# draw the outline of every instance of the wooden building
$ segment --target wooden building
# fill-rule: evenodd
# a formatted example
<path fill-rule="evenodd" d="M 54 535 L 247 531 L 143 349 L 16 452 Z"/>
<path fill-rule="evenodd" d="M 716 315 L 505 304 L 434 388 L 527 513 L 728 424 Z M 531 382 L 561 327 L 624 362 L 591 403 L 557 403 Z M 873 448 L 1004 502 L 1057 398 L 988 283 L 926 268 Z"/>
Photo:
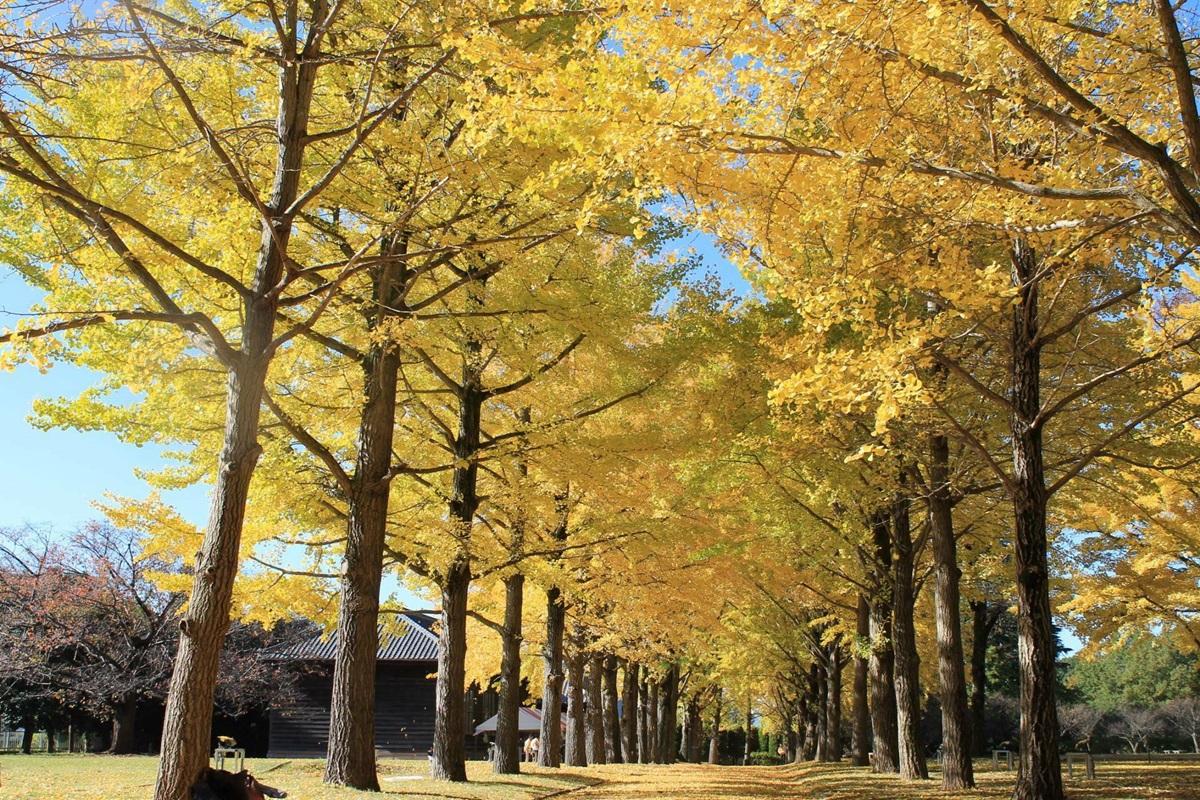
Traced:
<path fill-rule="evenodd" d="M 376 670 L 376 747 L 381 755 L 425 755 L 433 741 L 437 655 L 437 636 L 432 630 L 433 618 L 418 614 L 405 614 L 406 632 L 398 637 L 381 631 Z M 336 641 L 335 633 L 327 639 L 317 636 L 273 653 L 269 657 L 295 661 L 303 670 L 299 683 L 300 699 L 285 711 L 272 710 L 270 716 L 269 757 L 324 756 L 327 750 L 332 689 L 332 672 Z"/>

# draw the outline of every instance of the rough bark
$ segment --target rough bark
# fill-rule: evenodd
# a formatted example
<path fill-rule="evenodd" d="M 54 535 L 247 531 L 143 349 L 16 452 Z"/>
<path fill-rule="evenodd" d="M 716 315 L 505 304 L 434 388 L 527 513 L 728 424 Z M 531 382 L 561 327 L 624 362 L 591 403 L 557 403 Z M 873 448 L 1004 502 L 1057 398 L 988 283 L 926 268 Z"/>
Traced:
<path fill-rule="evenodd" d="M 818 678 L 816 665 L 812 664 L 806 679 L 806 686 L 802 696 L 800 715 L 803 721 L 803 732 L 802 755 L 803 760 L 808 761 L 816 760 L 818 753 L 818 718 L 817 707 L 820 702 L 818 694 Z"/>
<path fill-rule="evenodd" d="M 519 723 L 521 692 L 520 678 L 524 576 L 516 572 L 504 580 L 506 601 L 502 637 L 502 655 L 498 704 L 495 757 L 493 761 L 493 773 L 498 774 L 519 774 L 521 758 Z"/>
<path fill-rule="evenodd" d="M 634 662 L 626 662 L 622 687 L 621 728 L 623 757 L 627 763 L 638 763 L 639 759 L 638 755 L 637 736 L 638 678 L 639 666 Z"/>
<path fill-rule="evenodd" d="M 267 371 L 272 351 L 278 296 L 295 216 L 289 209 L 297 198 L 304 161 L 308 121 L 319 58 L 307 52 L 304 57 L 279 60 L 279 102 L 276 120 L 276 158 L 271 195 L 261 225 L 260 245 L 249 293 L 243 304 L 239 359 L 229 368 L 224 436 L 215 476 L 206 531 L 196 559 L 188 609 L 180 623 L 181 635 L 167 696 L 154 800 L 184 800 L 200 771 L 208 765 L 212 715 L 221 649 L 229 626 L 233 584 L 240 564 L 239 551 L 249 487 L 261 450 L 257 439 Z M 310 30 L 324 25 L 328 6 L 326 0 L 314 0 L 306 27 Z M 289 36 L 298 51 L 309 47 L 298 42 L 299 25 L 293 19 Z"/>
<path fill-rule="evenodd" d="M 891 539 L 887 514 L 877 513 L 871 519 L 874 548 L 873 560 L 874 584 L 870 605 L 870 623 L 871 649 L 869 661 L 869 688 L 873 754 L 872 771 L 879 773 L 894 773 L 899 771 L 897 715 L 897 702 L 893 677 L 894 663 L 892 619 Z"/>
<path fill-rule="evenodd" d="M 988 640 L 991 632 L 999 617 L 999 613 L 985 600 L 970 601 L 973 618 L 973 635 L 971 665 L 972 686 L 971 697 L 971 747 L 974 754 L 979 756 L 986 755 L 986 713 L 987 679 L 986 664 Z"/>
<path fill-rule="evenodd" d="M 58 752 L 57 735 L 57 729 L 53 727 L 48 727 L 46 731 L 47 737 L 47 753 L 53 754 Z"/>
<path fill-rule="evenodd" d="M 660 693 L 661 688 L 660 679 L 653 677 L 649 681 L 649 693 L 647 705 L 648 718 L 647 732 L 650 751 L 650 763 L 662 763 L 661 742 L 659 731 L 662 720 L 660 716 Z"/>
<path fill-rule="evenodd" d="M 607 764 L 605 744 L 603 697 L 603 657 L 598 654 L 592 654 L 587 661 L 586 738 L 586 751 L 588 762 L 592 764 Z"/>
<path fill-rule="evenodd" d="M 649 708 L 650 702 L 649 691 L 650 677 L 646 671 L 642 670 L 638 691 L 637 728 L 638 763 L 644 764 L 652 762 L 652 739 L 650 731 L 650 712 Z"/>
<path fill-rule="evenodd" d="M 461 560 L 451 566 L 442 578 L 442 610 L 438 643 L 438 665 L 436 689 L 434 742 L 429 774 L 435 779 L 466 782 L 465 757 L 465 671 L 467 603 L 471 577 L 469 566 Z"/>
<path fill-rule="evenodd" d="M 903 493 L 895 504 L 892 526 L 892 538 L 895 550 L 893 577 L 894 594 L 893 619 L 895 685 L 897 709 L 900 776 L 905 780 L 928 779 L 928 767 L 924 752 L 921 724 L 921 697 L 914 614 L 916 598 L 914 581 L 915 553 L 911 532 L 911 499 Z"/>
<path fill-rule="evenodd" d="M 568 697 L 566 743 L 564 762 L 570 766 L 587 766 L 585 713 L 584 704 L 584 670 L 585 656 L 576 648 L 572 648 L 567 658 Z"/>
<path fill-rule="evenodd" d="M 752 734 L 753 728 L 752 724 L 753 716 L 753 706 L 751 698 L 748 695 L 747 702 L 745 720 L 745 736 L 743 758 L 743 765 L 749 765 L 752 748 Z"/>
<path fill-rule="evenodd" d="M 373 344 L 363 359 L 365 397 L 360 417 L 355 470 L 350 482 L 345 560 L 341 581 L 325 782 L 362 790 L 379 791 L 375 754 L 375 680 L 378 639 L 379 600 L 387 522 L 399 359 L 398 350 L 385 341 Z M 386 266 L 375 273 L 373 285 L 375 311 L 368 314 L 368 325 L 373 330 L 398 311 L 405 271 L 399 266 Z M 385 253 L 393 254 L 402 250 L 400 243 L 389 240 L 383 247 Z"/>
<path fill-rule="evenodd" d="M 125 698 L 115 709 L 112 721 L 112 739 L 108 753 L 115 755 L 128 755 L 133 754 L 135 746 L 135 735 L 137 719 L 137 701 L 136 697 Z"/>
<path fill-rule="evenodd" d="M 842 750 L 841 741 L 841 704 L 843 659 L 840 644 L 829 645 L 826 674 L 826 762 L 840 762 Z"/>
<path fill-rule="evenodd" d="M 938 666 L 942 717 L 942 788 L 950 791 L 975 787 L 971 753 L 960 612 L 960 588 L 961 571 L 958 566 L 949 480 L 949 444 L 946 435 L 935 434 L 930 437 L 930 494 L 928 499 L 934 563 L 934 595 Z"/>
<path fill-rule="evenodd" d="M 715 700 L 713 719 L 709 745 L 708 764 L 720 764 L 720 735 L 722 716 L 722 690 L 718 687 Z"/>
<path fill-rule="evenodd" d="M 538 762 L 540 766 L 556 768 L 561 766 L 564 750 L 564 733 L 562 727 L 562 709 L 565 620 L 565 608 L 559 587 L 552 587 L 546 590 L 547 609 L 546 640 L 543 649 L 544 670 L 542 716 Z M 556 493 L 554 498 L 558 521 L 550 536 L 552 540 L 559 543 L 566 542 L 569 530 L 569 492 L 565 489 Z"/>
<path fill-rule="evenodd" d="M 23 730 L 20 750 L 22 754 L 28 755 L 32 755 L 32 746 L 35 733 L 35 722 L 32 718 L 28 718 L 22 721 Z"/>
<path fill-rule="evenodd" d="M 1055 689 L 1056 648 L 1049 597 L 1046 517 L 1048 500 L 1044 475 L 1040 391 L 1040 355 L 1037 260 L 1026 240 L 1016 237 L 1012 250 L 1013 282 L 1019 293 L 1012 310 L 1011 432 L 1013 467 L 1014 546 L 1016 567 L 1018 640 L 1021 695 L 1020 760 L 1014 800 L 1061 800 L 1063 795 Z"/>
<path fill-rule="evenodd" d="M 661 680 L 657 697 L 657 726 L 656 763 L 665 764 L 674 764 L 677 757 L 676 737 L 678 697 L 678 665 L 672 665 Z"/>
<path fill-rule="evenodd" d="M 829 742 L 828 731 L 828 674 L 824 663 L 818 661 L 813 664 L 816 676 L 816 740 L 815 760 L 824 762 L 829 760 L 828 746 Z"/>
<path fill-rule="evenodd" d="M 562 603 L 560 590 L 555 586 L 546 591 L 547 605 L 546 640 L 543 650 L 544 683 L 540 737 L 541 745 L 538 756 L 539 766 L 556 768 L 561 766 L 563 754 L 562 710 L 563 674 L 563 642 L 565 626 L 565 610 Z"/>
<path fill-rule="evenodd" d="M 685 760 L 689 763 L 701 763 L 701 754 L 703 739 L 703 723 L 700 704 L 697 697 L 694 695 L 688 699 L 685 726 L 687 730 L 687 734 L 684 740 L 686 744 Z"/>
<path fill-rule="evenodd" d="M 869 668 L 868 659 L 860 648 L 856 648 L 854 662 L 853 703 L 852 707 L 853 721 L 852 764 L 856 766 L 869 766 L 869 755 L 871 747 L 871 723 L 868 699 L 868 678 Z M 866 597 L 860 593 L 858 600 L 856 633 L 861 641 L 869 641 L 870 633 L 870 606 Z"/>
<path fill-rule="evenodd" d="M 604 658 L 603 671 L 604 752 L 606 763 L 622 763 L 622 739 L 618 705 L 618 662 L 615 656 L 609 655 Z"/>

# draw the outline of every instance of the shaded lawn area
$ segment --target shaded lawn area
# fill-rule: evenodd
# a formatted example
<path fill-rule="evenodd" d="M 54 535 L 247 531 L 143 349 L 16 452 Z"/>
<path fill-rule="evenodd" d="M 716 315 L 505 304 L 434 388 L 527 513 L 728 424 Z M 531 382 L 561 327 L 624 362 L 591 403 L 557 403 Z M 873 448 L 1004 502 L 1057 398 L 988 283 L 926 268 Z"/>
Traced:
<path fill-rule="evenodd" d="M 990 760 L 976 762 L 978 788 L 975 792 L 942 793 L 935 777 L 931 782 L 905 783 L 894 776 L 877 776 L 847 765 L 810 765 L 775 767 L 747 767 L 620 765 L 576 769 L 548 770 L 522 765 L 527 773 L 515 776 L 492 776 L 488 763 L 469 762 L 470 784 L 452 784 L 428 780 L 428 763 L 424 759 L 380 761 L 381 795 L 421 800 L 535 800 L 570 792 L 564 800 L 764 800 L 768 798 L 811 798 L 823 800 L 922 800 L 929 798 L 984 800 L 1009 800 L 1016 773 L 991 770 Z M 158 759 L 141 756 L 37 755 L 33 756 L 0 756 L 0 800 L 150 800 Z M 1073 800 L 1190 800 L 1200 795 L 1200 764 L 1100 763 L 1096 781 L 1067 780 L 1067 796 Z M 322 785 L 323 761 L 312 759 L 282 760 L 249 759 L 246 766 L 266 783 L 285 789 L 294 800 L 368 800 L 376 795 Z"/>
<path fill-rule="evenodd" d="M 313 759 L 246 759 L 246 767 L 263 782 L 285 790 L 294 800 L 339 800 L 394 796 L 447 800 L 533 800 L 595 783 L 596 778 L 576 772 L 544 770 L 539 774 L 493 776 L 488 763 L 468 762 L 469 784 L 454 784 L 429 780 L 427 759 L 404 760 L 392 759 L 380 761 L 381 794 L 367 793 L 323 785 L 324 760 Z M 141 756 L 65 755 L 0 756 L 0 800 L 149 800 L 152 796 L 158 758 Z"/>

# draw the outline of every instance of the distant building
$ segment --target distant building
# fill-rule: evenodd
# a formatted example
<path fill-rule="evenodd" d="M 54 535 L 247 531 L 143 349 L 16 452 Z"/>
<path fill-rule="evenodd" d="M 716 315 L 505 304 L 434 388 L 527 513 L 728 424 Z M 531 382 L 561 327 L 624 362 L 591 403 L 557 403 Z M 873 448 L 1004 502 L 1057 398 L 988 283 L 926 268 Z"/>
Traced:
<path fill-rule="evenodd" d="M 426 614 L 402 614 L 406 629 L 403 635 L 394 636 L 381 630 L 376 669 L 376 748 L 382 756 L 424 756 L 433 743 L 437 657 L 437 635 L 431 630 L 435 620 Z M 305 670 L 298 683 L 299 700 L 285 710 L 271 710 L 269 731 L 269 757 L 322 756 L 327 754 L 332 688 L 332 672 L 337 640 L 336 632 L 328 638 L 316 636 L 272 653 L 269 657 L 303 663 Z M 495 693 L 468 692 L 464 733 L 472 731 L 475 724 L 496 710 Z"/>

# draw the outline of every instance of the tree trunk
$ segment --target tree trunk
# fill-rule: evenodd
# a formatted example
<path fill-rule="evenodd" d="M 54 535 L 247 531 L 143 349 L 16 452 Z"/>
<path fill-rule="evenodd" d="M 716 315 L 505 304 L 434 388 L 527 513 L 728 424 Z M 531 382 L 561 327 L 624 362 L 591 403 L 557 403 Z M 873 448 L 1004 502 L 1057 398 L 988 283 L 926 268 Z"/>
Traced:
<path fill-rule="evenodd" d="M 1040 414 L 1040 356 L 1037 260 L 1027 241 L 1016 237 L 1012 249 L 1013 283 L 1018 289 L 1019 303 L 1013 305 L 1012 345 L 1011 436 L 1013 455 L 1013 504 L 1015 521 L 1014 542 L 1016 569 L 1019 661 L 1021 696 L 1020 761 L 1014 800 L 1060 800 L 1063 796 L 1055 690 L 1056 648 L 1049 597 L 1046 518 L 1047 506 Z"/>
<path fill-rule="evenodd" d="M 587 766 L 585 710 L 584 705 L 584 655 L 574 646 L 567 658 L 568 677 L 568 715 L 566 737 L 565 761 L 568 766 Z"/>
<path fill-rule="evenodd" d="M 603 676 L 604 680 L 603 702 L 604 722 L 604 750 L 606 763 L 622 763 L 622 740 L 619 711 L 618 680 L 618 663 L 615 656 L 609 655 L 604 658 Z"/>
<path fill-rule="evenodd" d="M 112 740 L 108 753 L 115 755 L 128 755 L 133 754 L 135 747 L 135 737 L 137 717 L 137 698 L 131 697 L 124 700 L 113 709 L 114 713 L 112 721 Z"/>
<path fill-rule="evenodd" d="M 628 763 L 638 763 L 639 759 L 638 754 L 637 736 L 638 678 L 639 667 L 636 663 L 630 661 L 625 664 L 624 676 L 622 688 L 621 729 L 624 760 Z"/>
<path fill-rule="evenodd" d="M 858 599 L 856 632 L 860 643 L 855 649 L 854 664 L 852 765 L 857 766 L 869 766 L 870 762 L 869 755 L 871 747 L 871 721 L 868 700 L 868 677 L 869 671 L 868 658 L 862 653 L 861 642 L 869 642 L 870 634 L 870 606 L 865 595 L 859 594 Z"/>
<path fill-rule="evenodd" d="M 31 755 L 36 722 L 31 718 L 26 718 L 22 723 L 23 732 L 20 751 L 26 755 Z"/>
<path fill-rule="evenodd" d="M 46 731 L 47 739 L 47 753 L 52 754 L 58 752 L 57 737 L 57 729 L 48 726 Z"/>
<path fill-rule="evenodd" d="M 815 671 L 811 667 L 806 679 L 805 690 L 801 693 L 798 728 L 802 729 L 801 759 L 805 761 L 811 761 L 815 759 L 817 754 L 817 717 L 815 708 L 817 688 L 817 677 Z"/>
<path fill-rule="evenodd" d="M 348 504 L 347 540 L 341 585 L 331 701 L 328 752 L 324 782 L 369 791 L 379 791 L 375 757 L 375 684 L 378 637 L 379 600 L 387 523 L 399 360 L 398 350 L 388 342 L 374 343 L 363 360 L 365 398 L 360 418 L 355 469 Z M 385 319 L 394 316 L 401 299 L 400 286 L 404 281 L 401 267 L 385 267 L 376 272 L 373 287 L 376 311 L 369 314 L 369 328 L 378 329 Z M 382 249 L 391 255 L 403 248 L 389 240 Z"/>
<path fill-rule="evenodd" d="M 562 727 L 562 709 L 565 620 L 565 611 L 559 587 L 551 587 L 546 591 L 547 605 L 546 640 L 543 651 L 544 671 L 542 714 L 538 760 L 540 766 L 556 768 L 561 766 L 564 750 L 564 735 Z M 567 540 L 569 529 L 569 488 L 556 492 L 554 499 L 558 518 L 557 525 L 551 533 L 552 540 L 561 544 Z"/>
<path fill-rule="evenodd" d="M 841 711 L 842 653 L 840 644 L 835 643 L 830 646 L 828 656 L 826 707 L 826 734 L 827 740 L 825 760 L 829 762 L 840 762 L 842 750 L 841 743 Z"/>
<path fill-rule="evenodd" d="M 747 700 L 745 724 L 745 736 L 743 758 L 743 765 L 749 765 L 752 748 L 752 735 L 753 729 L 752 725 L 753 713 L 753 706 L 751 698 L 748 695 Z"/>
<path fill-rule="evenodd" d="M 935 434 L 930 437 L 930 473 L 931 491 L 928 499 L 934 563 L 934 595 L 939 679 L 941 692 L 942 730 L 942 788 L 948 790 L 961 790 L 975 786 L 971 756 L 961 625 L 959 585 L 961 574 L 957 561 L 949 480 L 949 444 L 946 435 Z"/>
<path fill-rule="evenodd" d="M 546 591 L 547 603 L 546 640 L 543 651 L 544 671 L 544 682 L 540 736 L 541 745 L 538 755 L 539 766 L 558 768 L 561 764 L 563 753 L 562 709 L 563 669 L 563 641 L 565 625 L 565 610 L 562 604 L 560 591 L 556 586 Z"/>
<path fill-rule="evenodd" d="M 674 764 L 677 756 L 676 738 L 678 695 L 678 665 L 672 664 L 661 681 L 657 702 L 657 754 L 656 763 L 665 764 Z"/>
<path fill-rule="evenodd" d="M 588 658 L 587 671 L 587 686 L 586 715 L 587 731 L 586 746 L 588 762 L 592 764 L 606 764 L 603 698 L 604 689 L 603 672 L 603 657 L 597 653 Z"/>
<path fill-rule="evenodd" d="M 521 702 L 521 687 L 520 682 L 524 575 L 515 573 L 505 579 L 506 604 L 502 637 L 502 657 L 496 733 L 496 744 L 493 772 L 497 774 L 519 774 L 521 755 L 519 721 Z"/>
<path fill-rule="evenodd" d="M 662 721 L 659 711 L 661 687 L 660 680 L 652 676 L 649 681 L 649 694 L 647 707 L 648 715 L 648 738 L 651 756 L 650 763 L 662 763 L 661 741 L 659 732 Z"/>
<path fill-rule="evenodd" d="M 465 758 L 465 672 L 467 603 L 471 578 L 469 565 L 460 559 L 449 567 L 442 580 L 442 610 L 438 643 L 438 667 L 436 689 L 434 740 L 430 774 L 435 779 L 461 782 L 466 781 Z"/>
<path fill-rule="evenodd" d="M 688 734 L 685 739 L 686 745 L 686 751 L 685 758 L 688 763 L 701 763 L 701 752 L 703 740 L 703 723 L 701 709 L 698 698 L 694 695 L 688 700 L 686 722 Z"/>
<path fill-rule="evenodd" d="M 715 765 L 720 763 L 720 734 L 722 718 L 722 691 L 719 686 L 716 695 L 715 704 L 709 748 L 708 763 Z"/>
<path fill-rule="evenodd" d="M 212 715 L 221 649 L 229 626 L 233 584 L 240 564 L 239 552 L 249 487 L 261 450 L 257 437 L 268 366 L 272 354 L 278 295 L 295 216 L 288 210 L 296 200 L 303 168 L 309 114 L 319 57 L 279 60 L 279 102 L 276 123 L 276 159 L 271 196 L 264 209 L 259 249 L 249 295 L 243 302 L 239 360 L 228 368 L 224 438 L 217 465 L 205 535 L 195 562 L 187 611 L 179 623 L 181 634 L 167 694 L 154 800 L 184 800 L 200 771 L 208 765 Z M 324 26 L 328 2 L 320 0 L 311 4 L 312 15 L 306 27 Z"/>
<path fill-rule="evenodd" d="M 986 711 L 987 679 L 986 664 L 988 640 L 996 618 L 989 611 L 988 601 L 971 601 L 970 605 L 973 615 L 973 634 L 971 668 L 972 683 L 971 702 L 971 751 L 977 756 L 986 755 Z"/>
<path fill-rule="evenodd" d="M 637 731 L 638 763 L 645 764 L 652 762 L 652 738 L 650 730 L 650 700 L 649 691 L 650 677 L 647 671 L 642 669 L 638 695 Z"/>
<path fill-rule="evenodd" d="M 821 763 L 829 760 L 828 746 L 829 742 L 828 731 L 828 675 L 824 664 L 816 660 L 813 665 L 816 677 L 816 744 L 815 759 Z"/>
<path fill-rule="evenodd" d="M 893 631 L 895 645 L 895 686 L 897 701 L 900 776 L 905 780 L 929 779 L 928 769 L 924 751 L 921 727 L 921 699 L 919 669 L 919 657 L 917 652 L 914 613 L 916 599 L 914 581 L 915 553 L 911 533 L 911 501 L 907 494 L 901 494 L 895 505 L 893 517 L 893 541 L 895 549 L 894 580 Z"/>
<path fill-rule="evenodd" d="M 870 708 L 873 736 L 873 771 L 879 773 L 894 773 L 899 771 L 897 716 L 897 699 L 893 680 L 894 660 L 892 628 L 892 610 L 891 545 L 887 514 L 875 513 L 871 522 L 875 550 L 873 568 L 875 575 L 874 593 L 871 599 L 870 618 L 871 651 L 869 662 L 869 684 Z"/>

